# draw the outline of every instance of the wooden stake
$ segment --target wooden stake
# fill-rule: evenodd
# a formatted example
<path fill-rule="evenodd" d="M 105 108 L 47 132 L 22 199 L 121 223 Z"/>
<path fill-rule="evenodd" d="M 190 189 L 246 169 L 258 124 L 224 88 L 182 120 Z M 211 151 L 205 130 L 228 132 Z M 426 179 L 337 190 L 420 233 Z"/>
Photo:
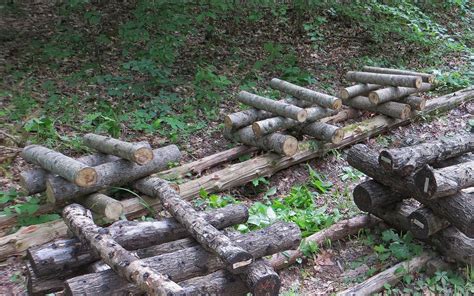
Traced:
<path fill-rule="evenodd" d="M 391 74 L 384 74 L 364 72 L 349 71 L 346 75 L 347 80 L 361 83 L 365 83 L 383 85 L 398 86 L 402 87 L 419 88 L 422 86 L 422 78 L 418 76 L 399 75 Z"/>
<path fill-rule="evenodd" d="M 362 70 L 366 72 L 381 73 L 390 74 L 405 75 L 409 75 L 422 77 L 423 82 L 432 83 L 433 83 L 435 79 L 435 75 L 424 73 L 407 70 L 396 69 L 388 68 L 376 67 L 364 66 Z"/>

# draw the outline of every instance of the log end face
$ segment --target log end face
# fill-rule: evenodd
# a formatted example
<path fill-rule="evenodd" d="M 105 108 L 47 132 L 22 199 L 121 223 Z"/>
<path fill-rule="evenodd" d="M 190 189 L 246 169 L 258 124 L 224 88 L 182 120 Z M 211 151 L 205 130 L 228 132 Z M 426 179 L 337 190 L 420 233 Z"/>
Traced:
<path fill-rule="evenodd" d="M 332 105 L 332 109 L 337 110 L 339 110 L 342 106 L 342 99 L 338 98 L 337 98 L 333 101 Z"/>
<path fill-rule="evenodd" d="M 242 249 L 243 250 L 238 250 L 234 251 L 226 257 L 226 262 L 228 266 L 228 270 L 233 272 L 234 273 L 239 273 L 247 268 L 254 260 L 251 254 L 246 251 Z"/>
<path fill-rule="evenodd" d="M 408 119 L 411 115 L 411 109 L 410 105 L 406 104 L 405 105 L 401 111 L 400 118 L 400 119 L 404 120 Z"/>
<path fill-rule="evenodd" d="M 259 124 L 257 123 L 259 122 L 256 122 L 252 124 L 252 129 L 254 133 L 255 137 L 260 138 L 262 135 L 262 130 Z"/>
<path fill-rule="evenodd" d="M 286 156 L 292 156 L 297 153 L 298 147 L 298 143 L 297 139 L 291 136 L 290 136 L 284 141 L 283 146 L 283 151 Z"/>
<path fill-rule="evenodd" d="M 253 295 L 272 295 L 270 296 L 276 295 L 274 296 L 279 295 L 279 293 L 281 286 L 281 281 L 279 277 L 276 273 L 269 273 L 265 275 L 260 277 L 256 283 L 254 283 L 254 286 L 251 291 Z"/>
<path fill-rule="evenodd" d="M 360 184 L 356 186 L 353 192 L 353 198 L 354 202 L 359 209 L 364 212 L 371 212 L 372 208 L 372 202 L 370 196 L 370 195 L 364 187 Z"/>
<path fill-rule="evenodd" d="M 382 150 L 379 155 L 379 160 L 378 158 L 379 165 L 387 171 L 392 171 L 393 169 L 393 160 L 391 154 L 386 150 Z"/>
<path fill-rule="evenodd" d="M 332 137 L 331 138 L 331 142 L 334 144 L 340 144 L 344 138 L 344 136 L 345 134 L 343 129 L 342 128 L 338 128 L 334 133 Z"/>
<path fill-rule="evenodd" d="M 426 106 L 426 101 L 428 101 L 424 98 L 421 98 L 420 102 L 418 106 L 418 110 L 420 111 L 424 110 Z"/>
<path fill-rule="evenodd" d="M 416 238 L 421 239 L 427 239 L 429 236 L 429 230 L 427 222 L 423 215 L 421 215 L 415 211 L 408 217 L 410 224 L 410 230 Z"/>
<path fill-rule="evenodd" d="M 225 129 L 230 131 L 231 129 L 232 131 L 232 120 L 230 116 L 228 115 L 226 115 L 224 119 L 224 123 Z"/>
<path fill-rule="evenodd" d="M 297 117 L 297 121 L 300 122 L 304 122 L 308 119 L 307 118 L 308 115 L 306 110 L 302 110 L 298 112 Z"/>
<path fill-rule="evenodd" d="M 349 95 L 348 91 L 344 88 L 339 91 L 339 96 L 342 100 L 346 100 L 349 99 Z"/>
<path fill-rule="evenodd" d="M 380 101 L 380 99 L 377 93 L 375 92 L 370 92 L 368 96 L 370 102 L 374 105 L 378 105 Z"/>
<path fill-rule="evenodd" d="M 54 204 L 56 202 L 55 193 L 54 189 L 52 185 L 48 180 L 46 183 L 46 191 L 45 189 L 46 195 L 46 202 L 49 203 Z"/>
<path fill-rule="evenodd" d="M 75 179 L 76 186 L 77 185 L 83 187 L 89 187 L 94 186 L 97 182 L 97 173 L 95 169 L 91 167 L 85 167 L 79 171 Z"/>
<path fill-rule="evenodd" d="M 423 84 L 422 77 L 417 77 L 415 81 L 415 88 L 419 89 L 420 88 L 422 87 L 422 82 Z"/>
<path fill-rule="evenodd" d="M 141 147 L 135 151 L 133 155 L 134 161 L 135 162 L 140 165 L 143 165 L 148 163 L 153 160 L 154 156 L 153 151 L 151 148 L 147 147 Z"/>
<path fill-rule="evenodd" d="M 418 190 L 418 194 L 425 198 L 430 199 L 432 198 L 437 189 L 437 184 L 436 179 L 434 175 L 434 170 L 430 168 L 432 167 L 426 166 L 419 171 L 415 174 L 414 178 L 414 182 Z"/>
<path fill-rule="evenodd" d="M 119 220 L 120 218 L 124 213 L 124 209 L 123 205 L 119 202 L 115 202 L 117 203 L 110 203 L 106 208 L 104 212 L 104 213 L 106 217 L 107 218 L 114 221 Z"/>

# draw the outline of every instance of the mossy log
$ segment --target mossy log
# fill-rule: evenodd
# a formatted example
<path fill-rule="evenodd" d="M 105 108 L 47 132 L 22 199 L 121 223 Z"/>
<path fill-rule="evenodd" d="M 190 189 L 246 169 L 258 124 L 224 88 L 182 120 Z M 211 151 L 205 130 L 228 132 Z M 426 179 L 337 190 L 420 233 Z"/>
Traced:
<path fill-rule="evenodd" d="M 431 74 L 423 73 L 414 71 L 397 69 L 390 68 L 376 67 L 368 66 L 364 66 L 362 70 L 366 72 L 381 73 L 389 74 L 404 75 L 409 75 L 422 77 L 423 82 L 432 83 L 435 81 L 435 75 Z"/>
<path fill-rule="evenodd" d="M 79 198 L 76 201 L 93 212 L 112 221 L 118 220 L 123 214 L 124 207 L 121 202 L 117 200 L 104 194 L 98 193 L 93 194 Z"/>
<path fill-rule="evenodd" d="M 431 89 L 431 84 L 427 83 L 423 83 L 420 88 L 400 87 L 389 87 L 383 88 L 376 90 L 370 92 L 368 96 L 372 104 L 377 105 L 387 102 L 397 100 L 402 98 L 406 96 L 412 95 L 416 93 L 427 91 Z"/>
<path fill-rule="evenodd" d="M 421 207 L 416 210 L 410 214 L 408 218 L 410 222 L 410 230 L 415 237 L 422 239 L 426 239 L 441 230 L 449 226 L 449 222 L 444 219 L 434 214 L 432 210 L 427 207 Z"/>
<path fill-rule="evenodd" d="M 343 88 L 339 91 L 339 96 L 342 100 L 346 100 L 354 97 L 361 96 L 367 96 L 371 90 L 372 91 L 381 88 L 382 86 L 376 84 L 372 84 L 360 83 L 362 84 L 358 84 L 351 86 Z"/>
<path fill-rule="evenodd" d="M 377 73 L 363 72 L 349 71 L 346 75 L 346 80 L 361 83 L 375 84 L 380 85 L 386 85 L 399 87 L 420 88 L 422 85 L 422 78 L 418 76 L 401 75 L 391 74 L 383 74 Z"/>
<path fill-rule="evenodd" d="M 397 102 L 388 102 L 375 106 L 370 102 L 369 98 L 361 96 L 358 96 L 353 98 L 349 99 L 343 101 L 345 105 L 349 106 L 356 109 L 365 110 L 373 112 L 378 113 L 395 118 L 404 120 L 409 118 L 411 114 L 411 106 Z"/>

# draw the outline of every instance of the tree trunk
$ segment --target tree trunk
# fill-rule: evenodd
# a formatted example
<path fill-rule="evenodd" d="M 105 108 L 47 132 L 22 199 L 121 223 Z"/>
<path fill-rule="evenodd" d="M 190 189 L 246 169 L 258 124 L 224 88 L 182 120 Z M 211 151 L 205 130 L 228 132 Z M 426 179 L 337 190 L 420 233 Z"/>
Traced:
<path fill-rule="evenodd" d="M 435 75 L 431 74 L 423 73 L 414 71 L 397 69 L 386 68 L 378 67 L 364 66 L 362 70 L 366 72 L 381 73 L 389 74 L 404 75 L 409 75 L 422 77 L 423 82 L 432 83 L 433 83 L 435 79 Z"/>
<path fill-rule="evenodd" d="M 431 199 L 443 197 L 455 194 L 462 189 L 469 187 L 474 186 L 474 160 L 456 165 L 438 169 L 432 169 L 431 167 L 427 166 L 422 169 L 415 174 L 414 179 L 415 185 L 417 186 L 419 194 L 423 195 L 424 198 Z"/>
<path fill-rule="evenodd" d="M 387 171 L 394 172 L 403 176 L 407 176 L 425 165 L 435 163 L 450 158 L 459 156 L 467 152 L 474 151 L 474 135 L 464 134 L 460 134 L 453 137 L 429 142 L 417 145 L 407 147 L 390 149 L 385 149 L 380 152 L 379 161 L 380 165 Z"/>
<path fill-rule="evenodd" d="M 140 260 L 137 256 L 133 255 L 118 244 L 106 230 L 94 224 L 90 211 L 77 204 L 71 204 L 64 209 L 63 214 L 64 219 L 70 230 L 74 232 L 84 244 L 90 246 L 93 250 L 99 254 L 103 261 L 107 263 L 119 276 L 136 285 L 151 295 L 169 295 L 182 292 L 182 288 L 177 284 L 161 273 L 156 271 L 148 264 Z"/>
<path fill-rule="evenodd" d="M 97 182 L 97 173 L 95 169 L 78 161 L 53 150 L 37 145 L 31 145 L 24 148 L 21 154 L 24 159 L 64 178 L 69 181 L 74 183 L 78 186 L 85 187 L 89 187 L 94 186 Z"/>
<path fill-rule="evenodd" d="M 253 107 L 273 113 L 282 116 L 293 119 L 299 122 L 305 122 L 307 117 L 307 113 L 304 109 L 287 103 L 275 101 L 270 99 L 249 93 L 245 91 L 241 91 L 237 96 L 237 100 L 243 103 Z"/>
<path fill-rule="evenodd" d="M 363 83 L 361 84 L 357 84 L 349 87 L 343 88 L 339 91 L 339 97 L 344 100 L 345 100 L 358 96 L 367 96 L 370 91 L 378 89 L 382 87 L 381 85 L 373 84 L 367 84 Z"/>
<path fill-rule="evenodd" d="M 408 104 L 412 109 L 413 110 L 421 111 L 425 108 L 426 104 L 426 99 L 418 96 L 410 95 L 397 100 L 397 102 L 405 104 Z"/>
<path fill-rule="evenodd" d="M 415 237 L 422 239 L 426 239 L 432 235 L 445 228 L 449 226 L 449 222 L 444 219 L 439 217 L 432 212 L 432 210 L 426 207 L 421 207 L 416 210 L 410 214 L 408 218 L 410 222 L 410 230 Z"/>
<path fill-rule="evenodd" d="M 375 106 L 370 102 L 369 98 L 361 96 L 358 96 L 347 100 L 344 100 L 344 104 L 353 108 L 364 110 L 367 110 L 373 112 L 378 113 L 389 116 L 395 118 L 404 120 L 409 118 L 411 114 L 411 108 L 409 105 L 396 102 L 388 102 Z"/>
<path fill-rule="evenodd" d="M 296 98 L 307 101 L 318 105 L 322 107 L 333 109 L 339 109 L 342 105 L 341 99 L 322 93 L 321 93 L 305 88 L 299 86 L 276 78 L 273 78 L 270 82 L 270 87 L 291 95 Z"/>
<path fill-rule="evenodd" d="M 48 201 L 52 203 L 63 204 L 67 201 L 77 197 L 83 196 L 100 190 L 110 186 L 120 186 L 169 167 L 169 163 L 178 161 L 181 156 L 179 149 L 174 145 L 170 145 L 165 147 L 159 148 L 154 150 L 154 157 L 152 161 L 145 165 L 138 165 L 127 160 L 120 159 L 116 161 L 104 164 L 94 167 L 98 174 L 98 181 L 93 187 L 83 188 L 70 183 L 63 179 L 52 175 L 47 181 L 47 193 Z"/>
<path fill-rule="evenodd" d="M 299 130 L 299 132 L 303 133 L 322 141 L 332 143 L 338 145 L 344 138 L 344 130 L 339 127 L 325 123 L 319 122 L 315 122 L 306 125 Z"/>
<path fill-rule="evenodd" d="M 460 192 L 447 198 L 441 199 L 427 199 L 417 194 L 417 190 L 412 177 L 403 178 L 398 175 L 386 171 L 379 165 L 376 153 L 368 148 L 366 145 L 359 144 L 352 147 L 348 153 L 347 160 L 350 165 L 361 171 L 378 182 L 392 189 L 409 197 L 413 197 L 433 210 L 438 215 L 443 217 L 469 237 L 474 237 L 474 214 L 473 199 L 469 194 Z"/>
<path fill-rule="evenodd" d="M 123 215 L 123 211 L 124 207 L 119 201 L 104 194 L 99 193 L 95 193 L 85 197 L 79 198 L 77 202 L 89 209 L 95 213 L 110 220 L 115 221 L 119 219 Z"/>
<path fill-rule="evenodd" d="M 370 212 L 372 208 L 384 207 L 398 202 L 407 197 L 407 196 L 391 190 L 390 188 L 380 184 L 373 180 L 368 180 L 358 185 L 354 188 L 353 195 L 354 202 L 360 210 L 366 212 Z"/>
<path fill-rule="evenodd" d="M 349 71 L 346 75 L 346 79 L 353 82 L 373 84 L 394 86 L 414 88 L 420 88 L 422 84 L 422 78 L 418 76 L 399 75 L 391 74 L 386 74 L 363 72 Z"/>
<path fill-rule="evenodd" d="M 109 154 L 117 156 L 121 158 L 129 160 L 138 164 L 143 165 L 153 160 L 153 151 L 148 143 L 131 143 L 112 138 L 90 133 L 83 136 L 83 141 L 85 145 L 106 154 Z"/>
<path fill-rule="evenodd" d="M 376 90 L 370 92 L 368 96 L 372 104 L 376 105 L 391 101 L 400 99 L 406 96 L 408 96 L 416 93 L 421 92 L 427 91 L 431 89 L 431 84 L 423 83 L 420 88 L 402 87 L 391 87 L 383 88 Z"/>

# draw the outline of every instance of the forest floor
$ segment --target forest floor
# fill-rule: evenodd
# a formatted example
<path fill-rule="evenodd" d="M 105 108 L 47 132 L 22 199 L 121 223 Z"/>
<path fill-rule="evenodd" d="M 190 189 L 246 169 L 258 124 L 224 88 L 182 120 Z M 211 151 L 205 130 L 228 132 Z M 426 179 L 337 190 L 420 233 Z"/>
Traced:
<path fill-rule="evenodd" d="M 229 148 L 234 145 L 223 138 L 221 130 L 224 115 L 241 109 L 232 97 L 242 88 L 276 97 L 266 84 L 272 77 L 285 77 L 314 89 L 334 94 L 339 87 L 349 84 L 343 78 L 346 71 L 357 69 L 366 64 L 401 65 L 410 69 L 440 69 L 441 73 L 459 73 L 442 77 L 438 89 L 425 95 L 433 97 L 473 83 L 459 74 L 467 68 L 472 73 L 473 56 L 466 56 L 458 52 L 440 55 L 432 65 L 427 61 L 432 52 L 420 53 L 421 47 L 395 40 L 378 45 L 362 28 L 337 19 L 321 23 L 317 43 L 294 28 L 293 23 L 272 23 L 270 14 L 250 26 L 236 28 L 229 22 L 216 25 L 212 33 L 200 28 L 187 36 L 166 75 L 146 59 L 132 59 L 123 52 L 131 49 L 116 39 L 119 22 L 115 17 L 126 9 L 115 4 L 101 9 L 103 25 L 89 30 L 79 15 L 66 14 L 48 1 L 34 1 L 9 7 L 0 5 L 0 116 L 1 120 L 0 131 L 0 188 L 4 194 L 15 188 L 15 200 L 6 201 L 1 208 L 28 201 L 20 192 L 19 173 L 31 167 L 17 155 L 26 143 L 40 143 L 72 155 L 87 153 L 81 146 L 78 136 L 87 132 L 100 132 L 135 141 L 146 140 L 155 147 L 175 142 L 184 154 L 182 164 Z M 345 159 L 346 150 L 342 150 L 279 172 L 272 176 L 219 194 L 223 198 L 228 196 L 250 205 L 287 196 L 302 186 L 309 187 L 317 208 L 323 209 L 322 219 L 345 219 L 361 213 L 352 202 L 351 190 L 365 178 L 361 173 L 351 169 Z M 393 254 L 383 261 L 373 246 L 390 243 L 382 240 L 382 233 L 389 231 L 382 226 L 361 233 L 356 237 L 322 246 L 303 261 L 281 272 L 284 295 L 328 295 L 361 281 L 399 261 Z M 404 146 L 473 129 L 474 105 L 472 101 L 446 113 L 428 117 L 365 142 L 374 149 Z M 472 286 L 472 271 L 461 266 L 444 274 L 412 274 L 395 287 L 386 287 L 385 293 L 423 294 L 452 292 L 453 282 L 460 279 Z M 25 292 L 24 261 L 18 257 L 12 257 L 0 264 L 0 295 L 19 295 Z M 308 167 L 317 172 L 323 181 L 328 184 L 326 192 L 319 192 L 307 183 L 311 178 Z M 147 85 L 151 75 L 151 81 L 166 80 L 162 85 Z M 102 36 L 108 36 L 108 42 L 96 41 Z M 401 238 L 399 243 L 410 244 Z"/>

